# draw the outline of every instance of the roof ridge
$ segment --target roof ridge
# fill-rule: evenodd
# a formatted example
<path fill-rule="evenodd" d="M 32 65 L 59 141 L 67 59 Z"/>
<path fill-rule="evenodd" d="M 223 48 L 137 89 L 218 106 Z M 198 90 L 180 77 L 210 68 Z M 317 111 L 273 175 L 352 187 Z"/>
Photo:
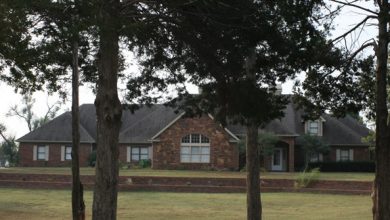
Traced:
<path fill-rule="evenodd" d="M 81 129 L 88 135 L 88 139 L 89 138 L 96 142 L 96 141 L 87 130 L 81 123 L 79 120 L 79 126 L 81 131 Z"/>
<path fill-rule="evenodd" d="M 360 141 L 361 143 L 361 135 L 356 132 L 348 126 L 346 125 L 337 118 L 332 116 L 328 114 L 327 115 L 327 116 L 334 120 L 335 120 L 339 123 L 336 123 L 341 127 L 348 130 L 349 131 L 351 131 L 351 134 L 358 138 Z"/>
<path fill-rule="evenodd" d="M 147 114 L 143 117 L 142 117 L 134 122 L 134 123 L 125 129 L 121 132 L 120 132 L 119 136 L 120 136 L 128 131 L 136 125 L 138 124 L 146 118 L 151 116 L 150 115 L 157 111 L 158 109 L 157 107 L 156 109 Z M 153 104 L 153 106 L 159 106 L 154 104 Z M 130 113 L 133 114 L 135 113 Z"/>

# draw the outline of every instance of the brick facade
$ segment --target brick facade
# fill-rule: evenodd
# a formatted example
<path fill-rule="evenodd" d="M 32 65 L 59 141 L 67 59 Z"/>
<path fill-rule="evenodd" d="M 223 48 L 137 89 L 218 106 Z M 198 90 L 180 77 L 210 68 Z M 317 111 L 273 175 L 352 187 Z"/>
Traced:
<path fill-rule="evenodd" d="M 61 146 L 66 145 L 62 143 L 42 143 L 42 145 L 49 146 L 49 157 L 47 161 L 43 160 L 32 160 L 34 159 L 33 155 L 33 151 L 34 145 L 39 145 L 36 143 L 21 143 L 19 147 L 19 166 L 38 167 L 51 166 L 56 167 L 67 166 L 71 166 L 71 160 L 63 161 L 61 159 Z M 92 150 L 92 144 L 80 144 L 80 166 L 88 166 L 88 158 Z M 41 143 L 38 144 L 41 145 Z"/>
<path fill-rule="evenodd" d="M 224 129 L 208 116 L 203 116 L 199 118 L 182 118 L 177 121 L 157 137 L 158 141 L 153 143 L 153 158 L 152 165 L 154 169 L 220 169 L 237 170 L 239 166 L 238 157 L 238 150 L 237 143 L 230 141 L 231 137 Z M 210 163 L 181 163 L 180 158 L 181 141 L 184 136 L 189 134 L 201 134 L 209 138 L 210 142 Z"/>
<path fill-rule="evenodd" d="M 353 149 L 353 161 L 371 161 L 370 154 L 368 147 L 366 146 L 360 147 L 362 146 L 331 146 L 331 150 L 329 154 L 327 159 L 331 161 L 336 161 L 336 150 L 339 149 L 344 149 L 346 150 Z"/>

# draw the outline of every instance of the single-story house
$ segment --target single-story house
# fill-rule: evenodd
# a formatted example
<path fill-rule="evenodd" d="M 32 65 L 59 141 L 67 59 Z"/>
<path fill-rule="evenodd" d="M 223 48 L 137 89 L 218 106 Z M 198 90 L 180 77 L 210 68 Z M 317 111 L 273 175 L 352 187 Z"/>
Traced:
<path fill-rule="evenodd" d="M 230 125 L 224 128 L 209 114 L 205 114 L 201 117 L 189 118 L 182 113 L 176 113 L 173 108 L 157 104 L 150 107 L 144 107 L 132 113 L 128 110 L 124 110 L 122 116 L 122 125 L 119 136 L 120 159 L 122 163 L 132 163 L 149 158 L 153 169 L 214 169 L 235 170 L 239 169 L 239 159 L 238 142 L 246 137 L 246 128 L 238 125 Z M 361 141 L 362 137 L 368 136 L 369 130 L 365 126 L 351 116 L 338 119 L 326 114 L 317 120 L 305 121 L 302 116 L 303 112 L 290 103 L 286 106 L 284 118 L 274 120 L 258 132 L 271 132 L 280 137 L 280 141 L 274 149 L 274 154 L 263 161 L 263 166 L 272 171 L 294 171 L 295 167 L 303 164 L 303 157 L 297 137 L 306 133 L 319 136 L 331 147 L 330 153 L 326 155 L 319 154 L 310 159 L 314 161 L 366 161 L 370 160 L 369 146 Z M 21 166 L 69 166 L 71 159 L 71 112 L 66 112 L 39 128 L 18 139 Z M 80 163 L 83 167 L 88 165 L 88 157 L 96 148 L 96 119 L 95 108 L 93 104 L 85 104 L 80 106 L 80 136 L 81 140 Z"/>

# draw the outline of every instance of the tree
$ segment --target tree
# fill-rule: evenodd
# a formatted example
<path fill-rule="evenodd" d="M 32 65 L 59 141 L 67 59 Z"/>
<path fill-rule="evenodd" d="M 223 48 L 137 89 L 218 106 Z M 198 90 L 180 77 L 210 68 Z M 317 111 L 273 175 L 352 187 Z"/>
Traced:
<path fill-rule="evenodd" d="M 48 104 L 47 102 L 47 110 L 44 116 L 42 117 L 37 117 L 32 110 L 35 102 L 35 99 L 30 95 L 24 95 L 22 99 L 22 103 L 20 108 L 19 106 L 21 105 L 16 105 L 12 106 L 7 114 L 7 116 L 16 116 L 22 119 L 26 122 L 29 131 L 32 131 L 36 129 L 54 118 L 55 118 L 59 110 L 60 110 L 61 104 L 60 102 L 56 102 L 53 104 Z"/>
<path fill-rule="evenodd" d="M 12 165 L 13 165 L 17 164 L 18 160 L 18 149 L 15 141 L 15 137 L 6 137 L 6 135 L 4 134 L 6 130 L 6 128 L 1 122 L 0 124 L 0 136 L 2 137 L 3 141 L 0 145 L 0 156 L 11 164 Z"/>
<path fill-rule="evenodd" d="M 260 132 L 258 136 L 258 145 L 260 154 L 260 158 L 262 156 L 271 156 L 274 152 L 275 145 L 280 141 L 279 137 L 272 133 L 266 132 Z M 240 156 L 240 164 L 242 161 L 241 157 L 242 158 L 246 159 L 246 140 L 240 140 L 238 143 L 239 152 Z"/>
<path fill-rule="evenodd" d="M 320 154 L 325 154 L 329 152 L 330 150 L 329 146 L 325 143 L 317 136 L 306 134 L 299 137 L 298 138 L 303 151 L 305 156 L 305 171 L 306 169 L 307 171 L 310 160 L 311 157 Z"/>
<path fill-rule="evenodd" d="M 387 94 L 389 84 L 387 80 L 389 32 L 388 26 L 390 5 L 388 1 L 376 0 L 372 2 L 377 9 L 373 9 L 362 7 L 355 2 L 335 0 L 330 0 L 344 7 L 349 7 L 357 9 L 368 15 L 348 31 L 333 40 L 332 43 L 336 43 L 343 40 L 355 31 L 362 31 L 370 21 L 377 21 L 378 29 L 377 39 L 372 39 L 365 42 L 355 51 L 348 51 L 341 71 L 336 75 L 333 70 L 326 74 L 311 74 L 305 81 L 303 85 L 305 96 L 309 98 L 316 105 L 310 105 L 314 108 L 331 109 L 336 115 L 342 115 L 348 112 L 356 112 L 362 109 L 367 108 L 372 110 L 371 116 L 375 119 L 376 129 L 375 141 L 376 169 L 373 194 L 373 216 L 375 220 L 379 220 L 390 219 L 390 187 L 388 183 L 390 182 L 390 137 L 389 139 L 390 127 L 388 117 L 388 99 Z M 374 48 L 374 54 L 365 58 L 359 55 L 368 48 Z"/>
<path fill-rule="evenodd" d="M 210 112 L 225 126 L 227 122 L 243 124 L 247 129 L 247 219 L 261 219 L 259 168 L 258 129 L 270 121 L 283 115 L 282 111 L 288 99 L 274 93 L 276 82 L 283 82 L 288 78 L 294 78 L 296 73 L 310 69 L 314 65 L 335 65 L 339 56 L 339 50 L 334 50 L 327 45 L 325 37 L 328 29 L 325 23 L 323 31 L 319 31 L 318 26 L 312 22 L 321 18 L 320 1 L 285 2 L 279 1 L 236 1 L 232 2 L 212 1 L 194 1 L 182 5 L 163 3 L 147 9 L 157 14 L 162 11 L 170 14 L 170 18 L 147 30 L 149 38 L 135 39 L 134 44 L 138 49 L 144 68 L 142 76 L 129 82 L 128 89 L 139 90 L 133 94 L 146 94 L 151 85 L 164 88 L 165 83 L 189 81 L 201 87 L 203 92 L 197 96 L 190 95 L 180 88 L 178 105 L 192 115 Z M 167 70 L 171 73 L 164 82 L 157 70 Z M 324 57 L 317 54 L 331 51 L 332 56 Z M 129 99 L 136 98 L 129 95 Z"/>
<path fill-rule="evenodd" d="M 18 148 L 15 141 L 15 137 L 8 137 L 6 141 L 5 139 L 0 145 L 0 151 L 2 156 L 3 154 L 4 159 L 9 162 L 10 166 L 15 166 L 18 162 Z"/>
<path fill-rule="evenodd" d="M 118 31 L 120 27 L 118 17 L 120 6 L 119 0 L 110 1 L 106 0 L 100 0 L 98 12 L 98 26 L 100 42 L 99 43 L 98 72 L 97 95 L 95 101 L 97 120 L 97 150 L 96 173 L 95 187 L 93 205 L 93 214 L 92 219 L 97 220 L 116 219 L 117 198 L 119 167 L 118 158 L 119 154 L 118 141 L 119 131 L 121 124 L 122 107 L 118 97 L 117 88 L 117 84 L 119 64 L 119 35 Z"/>
<path fill-rule="evenodd" d="M 79 78 L 78 73 L 79 68 L 82 68 L 87 80 L 93 76 L 93 71 L 96 69 L 92 67 L 93 60 L 86 58 L 91 55 L 89 42 L 87 36 L 90 36 L 87 28 L 90 20 L 85 18 L 85 6 L 89 3 L 85 1 L 81 5 L 78 1 L 52 1 L 51 0 L 30 2 L 18 1 L 6 4 L 13 10 L 26 12 L 30 18 L 30 25 L 26 27 L 29 30 L 27 35 L 30 40 L 32 35 L 41 40 L 27 45 L 35 49 L 38 59 L 34 59 L 27 67 L 24 71 L 15 71 L 3 78 L 17 88 L 24 84 L 23 91 L 40 90 L 45 83 L 49 91 L 54 92 L 56 91 L 65 96 L 67 92 L 62 89 L 62 84 L 67 82 L 68 69 L 71 67 L 73 84 L 72 121 L 73 146 L 72 149 L 72 213 L 73 219 L 85 219 L 84 212 L 85 207 L 83 199 L 82 185 L 80 181 L 79 170 L 79 159 L 78 155 L 79 145 L 78 89 Z M 30 131 L 41 125 L 54 117 L 59 108 L 57 103 L 48 107 L 47 113 L 43 118 L 35 119 L 31 109 L 34 101 L 31 96 L 24 96 L 25 105 L 21 110 L 16 106 L 11 109 L 10 114 L 19 116 L 27 122 Z M 26 54 L 26 48 L 11 50 L 18 54 Z M 22 63 L 26 62 L 24 59 L 14 63 L 18 66 Z M 19 73 L 18 77 L 14 76 Z M 20 83 L 26 81 L 26 83 Z"/>

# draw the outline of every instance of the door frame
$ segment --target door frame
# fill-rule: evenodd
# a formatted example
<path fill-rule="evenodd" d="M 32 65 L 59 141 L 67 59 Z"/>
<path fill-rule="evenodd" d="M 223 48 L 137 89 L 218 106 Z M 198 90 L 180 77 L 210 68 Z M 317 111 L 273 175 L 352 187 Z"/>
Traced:
<path fill-rule="evenodd" d="M 274 165 L 274 159 L 275 153 L 272 154 L 271 163 L 271 170 L 274 171 L 283 171 L 283 155 L 284 157 L 283 153 L 283 151 L 284 153 L 283 148 L 276 147 L 278 148 L 274 148 L 274 152 L 277 151 L 281 152 L 280 153 L 279 156 L 279 160 L 280 164 L 278 165 Z"/>

